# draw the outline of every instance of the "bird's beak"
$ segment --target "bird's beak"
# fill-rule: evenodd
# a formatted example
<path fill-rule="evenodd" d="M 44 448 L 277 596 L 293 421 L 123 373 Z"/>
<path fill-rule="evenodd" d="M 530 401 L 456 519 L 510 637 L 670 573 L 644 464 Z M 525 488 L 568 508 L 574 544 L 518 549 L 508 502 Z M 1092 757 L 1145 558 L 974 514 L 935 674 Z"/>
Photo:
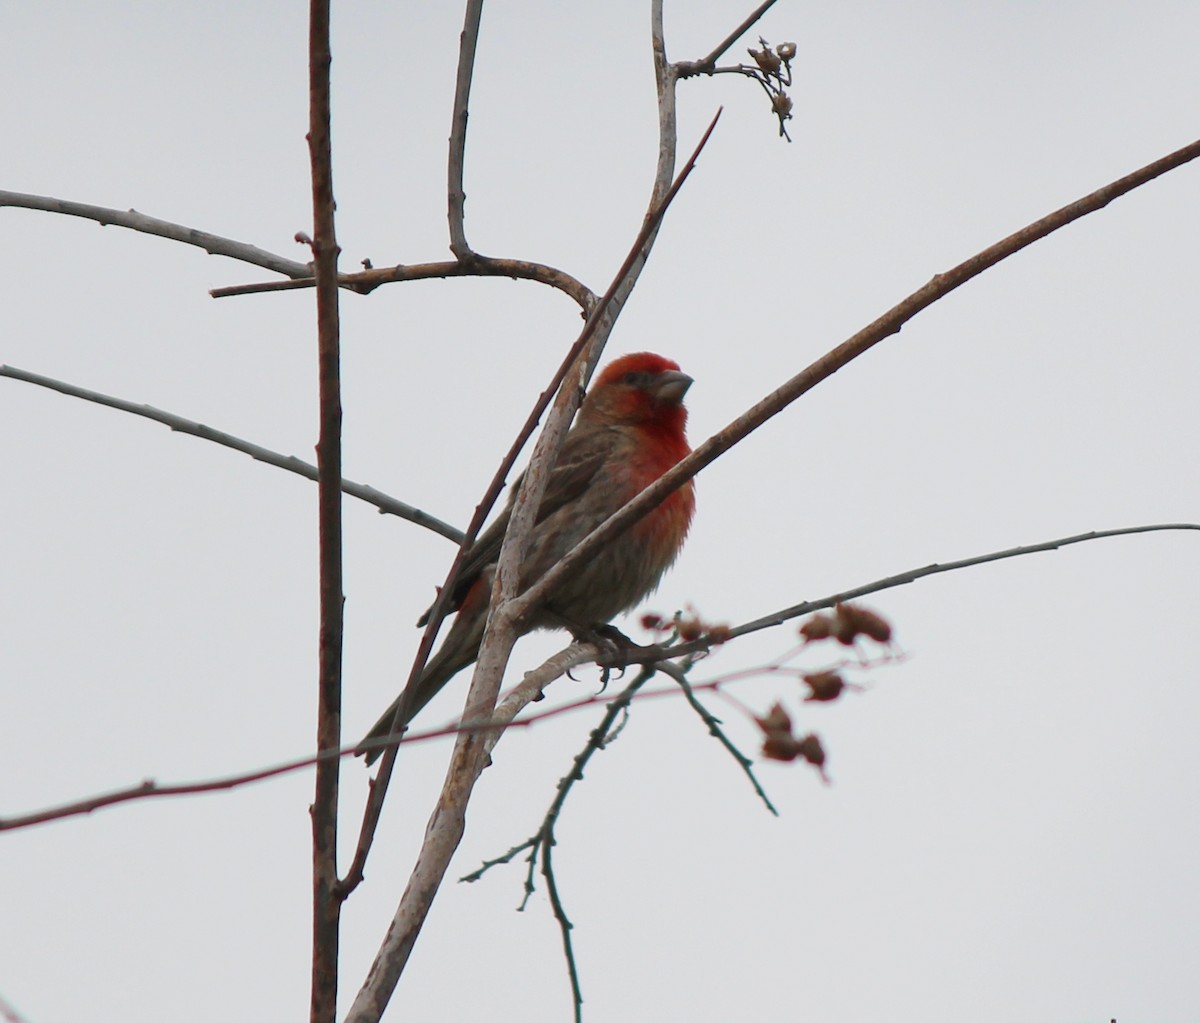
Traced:
<path fill-rule="evenodd" d="M 653 389 L 654 396 L 659 400 L 677 403 L 681 402 L 688 389 L 693 382 L 693 378 L 684 373 L 677 371 L 665 371 L 658 374 Z"/>

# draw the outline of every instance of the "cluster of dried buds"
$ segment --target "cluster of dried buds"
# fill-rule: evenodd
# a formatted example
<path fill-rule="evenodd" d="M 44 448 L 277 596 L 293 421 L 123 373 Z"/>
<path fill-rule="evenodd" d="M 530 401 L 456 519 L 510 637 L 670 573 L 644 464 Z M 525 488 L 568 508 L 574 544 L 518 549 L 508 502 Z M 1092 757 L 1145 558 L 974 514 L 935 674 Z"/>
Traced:
<path fill-rule="evenodd" d="M 890 644 L 892 637 L 891 623 L 875 612 L 855 604 L 842 603 L 835 606 L 833 615 L 821 613 L 811 616 L 798 630 L 806 643 L 824 640 L 831 638 L 845 646 L 854 646 L 860 636 L 864 636 L 880 644 Z"/>
<path fill-rule="evenodd" d="M 780 43 L 773 48 L 760 36 L 759 41 L 761 49 L 750 48 L 748 52 L 755 64 L 756 68 L 745 67 L 745 72 L 755 78 L 767 93 L 773 112 L 779 121 L 780 135 L 791 141 L 784 124 L 792 115 L 793 101 L 786 91 L 792 84 L 790 61 L 795 57 L 797 50 L 796 44 L 791 42 Z"/>
<path fill-rule="evenodd" d="M 833 639 L 843 646 L 852 647 L 863 637 L 883 645 L 890 645 L 892 638 L 892 628 L 889 622 L 877 613 L 861 606 L 845 603 L 836 605 L 832 614 L 816 614 L 809 618 L 799 630 L 805 644 Z M 790 762 L 801 758 L 814 766 L 821 772 L 823 780 L 828 781 L 824 768 L 826 754 L 816 734 L 798 735 L 794 733 L 791 717 L 780 703 L 776 703 L 766 716 L 755 719 L 763 734 L 762 754 L 767 758 Z M 845 679 L 840 671 L 830 668 L 800 675 L 809 690 L 805 702 L 830 702 L 838 699 L 845 690 L 859 687 Z"/>
<path fill-rule="evenodd" d="M 640 623 L 643 628 L 663 635 L 672 634 L 683 642 L 691 642 L 702 639 L 713 645 L 718 645 L 727 641 L 731 633 L 728 625 L 705 622 L 693 608 L 689 607 L 687 613 L 677 612 L 672 618 L 666 618 L 656 613 L 648 613 L 641 616 Z"/>
<path fill-rule="evenodd" d="M 786 762 L 802 759 L 816 768 L 824 781 L 829 782 L 824 770 L 826 756 L 819 738 L 814 732 L 801 736 L 794 735 L 792 719 L 783 706 L 777 701 L 766 716 L 755 719 L 764 736 L 762 752 L 765 757 Z"/>

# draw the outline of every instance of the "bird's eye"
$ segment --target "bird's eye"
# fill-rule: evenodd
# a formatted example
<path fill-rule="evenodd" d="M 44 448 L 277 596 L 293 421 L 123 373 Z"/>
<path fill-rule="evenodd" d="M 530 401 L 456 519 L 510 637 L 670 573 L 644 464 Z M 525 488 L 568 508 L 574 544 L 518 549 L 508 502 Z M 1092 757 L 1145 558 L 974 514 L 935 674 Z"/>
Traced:
<path fill-rule="evenodd" d="M 624 383 L 631 385 L 636 385 L 640 383 L 641 378 L 641 374 L 631 371 L 625 374 L 624 379 Z"/>

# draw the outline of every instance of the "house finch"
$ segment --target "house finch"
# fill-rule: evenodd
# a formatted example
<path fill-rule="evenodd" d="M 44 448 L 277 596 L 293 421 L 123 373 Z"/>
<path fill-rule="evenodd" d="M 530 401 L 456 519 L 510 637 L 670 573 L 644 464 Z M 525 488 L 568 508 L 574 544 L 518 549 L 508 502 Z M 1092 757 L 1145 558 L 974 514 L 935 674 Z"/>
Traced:
<path fill-rule="evenodd" d="M 690 452 L 685 433 L 687 413 L 681 401 L 692 381 L 673 361 L 651 353 L 635 353 L 617 359 L 602 371 L 585 397 L 550 474 L 521 573 L 521 591 L 542 576 L 591 531 Z M 591 561 L 552 590 L 547 601 L 528 615 L 520 626 L 522 634 L 540 628 L 600 625 L 634 606 L 655 589 L 681 549 L 694 511 L 694 490 L 690 481 L 593 555 Z M 482 639 L 500 546 L 507 528 L 513 502 L 522 482 L 518 477 L 506 509 L 469 549 L 454 588 L 452 607 L 458 613 L 442 645 L 410 687 L 406 711 L 396 725 L 400 732 L 455 674 L 476 660 Z M 399 697 L 365 737 L 364 742 L 390 734 Z M 361 751 L 370 765 L 383 750 Z M 429 610 L 417 624 L 427 623 Z"/>

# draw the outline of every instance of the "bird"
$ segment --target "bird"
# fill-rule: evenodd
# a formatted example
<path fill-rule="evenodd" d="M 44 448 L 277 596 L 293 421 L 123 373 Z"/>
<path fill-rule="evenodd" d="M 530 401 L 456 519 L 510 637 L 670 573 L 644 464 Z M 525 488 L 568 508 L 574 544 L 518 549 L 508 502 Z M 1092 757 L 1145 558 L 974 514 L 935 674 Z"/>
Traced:
<path fill-rule="evenodd" d="M 519 590 L 525 591 L 596 527 L 691 452 L 686 437 L 687 410 L 682 401 L 693 381 L 673 360 L 651 352 L 637 352 L 614 359 L 598 375 L 583 400 L 550 474 L 520 573 Z M 626 530 L 595 551 L 581 569 L 561 582 L 519 624 L 520 635 L 537 629 L 568 627 L 584 633 L 634 607 L 653 591 L 676 560 L 686 538 L 695 509 L 694 485 L 690 479 Z M 486 621 L 499 551 L 524 474 L 516 480 L 505 509 L 468 549 L 451 596 L 451 610 L 458 612 L 445 640 L 420 673 L 384 713 L 356 750 L 370 766 L 384 750 L 373 741 L 404 731 L 413 718 L 459 672 L 477 659 Z M 403 699 L 408 701 L 400 720 L 395 722 L 396 711 Z M 428 609 L 417 624 L 425 625 L 433 608 Z"/>

